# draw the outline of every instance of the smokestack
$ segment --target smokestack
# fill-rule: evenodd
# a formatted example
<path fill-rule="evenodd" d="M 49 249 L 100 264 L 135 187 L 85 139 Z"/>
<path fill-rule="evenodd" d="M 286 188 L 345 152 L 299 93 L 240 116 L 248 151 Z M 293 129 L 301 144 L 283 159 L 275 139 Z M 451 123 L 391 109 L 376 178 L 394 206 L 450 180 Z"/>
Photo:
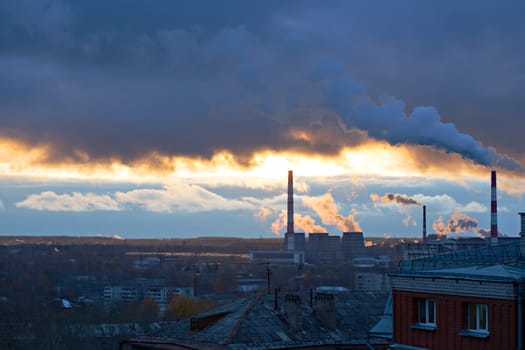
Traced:
<path fill-rule="evenodd" d="M 520 228 L 521 226 L 520 235 L 521 239 L 520 240 L 520 249 L 522 257 L 525 257 L 525 212 L 521 212 L 519 213 L 520 217 Z"/>
<path fill-rule="evenodd" d="M 289 169 L 288 174 L 288 194 L 287 215 L 287 233 L 294 233 L 294 213 L 293 192 L 293 171 Z"/>
<path fill-rule="evenodd" d="M 426 205 L 423 205 L 423 243 L 426 243 L 427 238 L 426 221 Z"/>
<path fill-rule="evenodd" d="M 525 238 L 525 212 L 521 212 L 519 213 L 520 217 L 520 236 Z"/>
<path fill-rule="evenodd" d="M 490 241 L 491 245 L 498 244 L 498 238 L 497 215 L 497 200 L 496 177 L 496 171 L 492 171 L 491 174 L 491 231 L 490 235 L 491 239 Z"/>

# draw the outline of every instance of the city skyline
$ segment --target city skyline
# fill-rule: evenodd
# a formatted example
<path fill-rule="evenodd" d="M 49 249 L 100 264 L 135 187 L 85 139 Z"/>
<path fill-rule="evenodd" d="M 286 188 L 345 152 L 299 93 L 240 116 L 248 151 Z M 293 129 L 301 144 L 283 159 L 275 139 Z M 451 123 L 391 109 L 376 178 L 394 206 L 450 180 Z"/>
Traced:
<path fill-rule="evenodd" d="M 295 171 L 295 231 L 324 232 L 363 231 L 365 236 L 420 237 L 422 230 L 422 204 L 427 206 L 427 233 L 486 235 L 490 229 L 490 171 L 498 171 L 498 223 L 501 234 L 515 237 L 519 231 L 519 212 L 525 211 L 525 157 L 522 134 L 525 129 L 523 90 L 525 28 L 519 15 L 525 6 L 518 1 L 502 6 L 486 1 L 440 5 L 409 1 L 402 4 L 380 0 L 375 6 L 341 1 L 325 3 L 302 1 L 251 3 L 242 1 L 156 2 L 130 1 L 123 5 L 98 1 L 88 2 L 28 0 L 0 5 L 0 103 L 0 235 L 112 235 L 128 238 L 181 238 L 206 236 L 275 237 L 286 232 L 287 170 Z"/>

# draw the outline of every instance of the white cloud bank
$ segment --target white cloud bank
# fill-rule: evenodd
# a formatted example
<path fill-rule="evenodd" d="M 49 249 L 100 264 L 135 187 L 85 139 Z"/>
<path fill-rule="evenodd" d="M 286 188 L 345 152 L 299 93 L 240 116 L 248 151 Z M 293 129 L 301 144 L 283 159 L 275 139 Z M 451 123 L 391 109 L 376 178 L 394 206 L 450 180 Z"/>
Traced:
<path fill-rule="evenodd" d="M 153 212 L 170 213 L 176 211 L 191 213 L 219 210 L 225 211 L 245 209 L 254 211 L 255 205 L 247 201 L 226 198 L 199 186 L 191 185 L 176 185 L 157 189 L 138 189 L 125 192 L 117 192 L 110 194 L 81 193 L 77 192 L 70 194 L 60 194 L 50 191 L 30 195 L 25 199 L 16 203 L 16 207 L 42 211 L 84 212 L 99 211 L 121 211 L 130 210 L 137 207 Z"/>
<path fill-rule="evenodd" d="M 109 211 L 118 211 L 122 210 L 122 205 L 109 195 L 105 194 L 101 195 L 93 193 L 85 193 L 74 192 L 71 194 L 58 194 L 51 191 L 47 191 L 39 194 L 32 194 L 22 201 L 16 203 L 16 207 L 42 211 L 58 211 L 81 212 L 87 212 L 100 210 Z"/>

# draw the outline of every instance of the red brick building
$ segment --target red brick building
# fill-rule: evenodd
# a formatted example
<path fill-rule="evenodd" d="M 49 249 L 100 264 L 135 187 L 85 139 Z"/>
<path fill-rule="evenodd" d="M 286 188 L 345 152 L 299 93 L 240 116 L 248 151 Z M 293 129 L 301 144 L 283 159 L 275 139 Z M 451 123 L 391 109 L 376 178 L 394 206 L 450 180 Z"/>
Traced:
<path fill-rule="evenodd" d="M 491 349 L 523 349 L 524 319 L 523 301 L 525 286 L 525 267 L 521 258 L 520 244 L 488 247 L 451 254 L 403 262 L 398 270 L 390 275 L 392 280 L 393 314 L 393 340 L 392 349 L 434 349 L 474 349 L 478 350 Z"/>

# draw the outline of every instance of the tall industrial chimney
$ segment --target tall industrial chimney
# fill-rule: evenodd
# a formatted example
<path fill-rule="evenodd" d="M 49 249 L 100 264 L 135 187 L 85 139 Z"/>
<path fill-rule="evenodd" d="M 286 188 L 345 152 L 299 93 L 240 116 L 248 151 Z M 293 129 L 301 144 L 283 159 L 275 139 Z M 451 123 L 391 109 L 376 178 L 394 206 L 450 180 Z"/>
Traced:
<path fill-rule="evenodd" d="M 494 245 L 498 243 L 498 238 L 497 215 L 497 200 L 496 177 L 496 171 L 492 171 L 491 174 L 491 231 L 490 235 L 491 239 L 490 240 L 491 245 Z"/>
<path fill-rule="evenodd" d="M 521 237 L 525 237 L 525 213 L 518 213 L 520 216 L 520 235 Z"/>
<path fill-rule="evenodd" d="M 520 234 L 520 249 L 522 257 L 525 257 L 525 212 L 521 212 L 519 213 L 520 217 L 520 229 L 521 227 Z"/>
<path fill-rule="evenodd" d="M 287 233 L 294 233 L 294 212 L 293 191 L 293 171 L 289 169 L 288 174 L 288 193 L 287 214 Z"/>
<path fill-rule="evenodd" d="M 426 205 L 423 205 L 423 243 L 426 243 L 427 237 L 426 220 Z"/>

